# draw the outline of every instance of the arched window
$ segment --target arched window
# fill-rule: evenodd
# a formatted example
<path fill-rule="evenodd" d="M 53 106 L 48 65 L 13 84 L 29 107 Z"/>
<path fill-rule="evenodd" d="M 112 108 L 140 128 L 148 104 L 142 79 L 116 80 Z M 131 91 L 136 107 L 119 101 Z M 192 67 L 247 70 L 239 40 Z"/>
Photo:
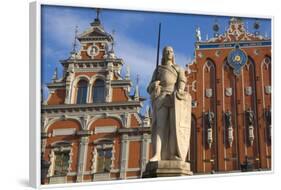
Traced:
<path fill-rule="evenodd" d="M 77 96 L 77 100 L 76 103 L 79 104 L 85 104 L 87 101 L 87 94 L 88 82 L 85 80 L 80 80 L 77 86 L 78 86 Z"/>
<path fill-rule="evenodd" d="M 98 78 L 95 82 L 95 84 L 94 84 L 92 93 L 93 95 L 93 102 L 104 102 L 105 96 L 105 85 L 103 80 L 99 79 Z"/>

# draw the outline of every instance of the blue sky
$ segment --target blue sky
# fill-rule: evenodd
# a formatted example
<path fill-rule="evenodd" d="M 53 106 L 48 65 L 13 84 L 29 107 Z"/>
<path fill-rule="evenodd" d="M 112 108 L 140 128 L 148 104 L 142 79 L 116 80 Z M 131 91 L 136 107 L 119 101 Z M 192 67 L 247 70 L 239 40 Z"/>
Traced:
<path fill-rule="evenodd" d="M 137 73 L 140 77 L 140 91 L 141 95 L 147 97 L 146 88 L 152 73 L 155 68 L 158 26 L 159 22 L 162 22 L 161 41 L 161 50 L 165 45 L 170 45 L 174 48 L 176 63 L 183 67 L 193 59 L 195 38 L 195 29 L 198 25 L 201 30 L 202 40 L 213 37 L 212 27 L 216 19 L 220 26 L 219 33 L 224 33 L 230 17 L 183 14 L 179 14 L 152 12 L 117 10 L 102 9 L 100 13 L 100 19 L 106 31 L 110 33 L 114 30 L 115 45 L 114 49 L 117 57 L 122 58 L 125 63 L 124 72 L 126 65 L 129 65 L 131 72 L 131 78 L 135 85 Z M 96 18 L 96 10 L 91 8 L 63 7 L 61 6 L 42 6 L 42 42 L 41 46 L 42 50 L 42 85 L 44 93 L 44 99 L 47 98 L 48 91 L 46 86 L 51 80 L 55 67 L 58 67 L 60 77 L 62 74 L 62 68 L 59 61 L 68 58 L 73 46 L 75 26 L 78 26 L 79 33 L 90 27 L 90 23 Z M 271 21 L 268 19 L 260 19 L 261 26 L 259 31 L 263 35 L 271 36 Z M 244 18 L 245 25 L 249 32 L 254 32 L 253 25 L 255 18 Z"/>

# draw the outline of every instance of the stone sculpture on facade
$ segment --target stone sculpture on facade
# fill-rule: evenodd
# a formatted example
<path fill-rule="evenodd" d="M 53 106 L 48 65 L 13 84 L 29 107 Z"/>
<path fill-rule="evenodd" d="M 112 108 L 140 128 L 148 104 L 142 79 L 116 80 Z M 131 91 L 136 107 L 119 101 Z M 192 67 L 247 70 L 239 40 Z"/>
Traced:
<path fill-rule="evenodd" d="M 156 68 L 153 74 L 152 79 L 147 89 L 149 94 L 151 95 L 152 105 L 152 137 L 153 155 L 149 162 L 157 162 L 158 166 L 156 167 L 161 167 L 161 164 L 168 166 L 174 165 L 181 164 L 180 167 L 184 165 L 189 148 L 191 124 L 191 95 L 185 91 L 186 79 L 184 70 L 175 64 L 174 52 L 172 47 L 166 46 L 163 50 L 161 65 Z M 184 169 L 190 172 L 189 168 L 184 166 Z M 184 161 L 184 164 L 180 163 Z M 176 161 L 178 162 L 171 162 Z"/>
<path fill-rule="evenodd" d="M 209 148 L 211 148 L 213 141 L 213 129 L 215 114 L 213 112 L 209 111 L 208 111 L 205 116 L 206 116 L 207 132 L 207 140 Z"/>
<path fill-rule="evenodd" d="M 252 108 L 248 108 L 248 110 L 246 111 L 248 123 L 248 134 L 249 134 L 248 136 L 250 144 L 252 147 L 254 140 L 255 136 L 254 135 L 254 112 L 250 109 Z"/>
<path fill-rule="evenodd" d="M 225 112 L 225 124 L 228 134 L 228 142 L 230 147 L 232 147 L 233 139 L 233 129 L 232 124 L 231 113 L 232 112 L 229 111 Z"/>
<path fill-rule="evenodd" d="M 265 116 L 268 129 L 268 136 L 270 140 L 271 138 L 271 127 L 272 129 L 271 124 L 271 108 L 267 108 L 269 109 L 265 111 Z"/>

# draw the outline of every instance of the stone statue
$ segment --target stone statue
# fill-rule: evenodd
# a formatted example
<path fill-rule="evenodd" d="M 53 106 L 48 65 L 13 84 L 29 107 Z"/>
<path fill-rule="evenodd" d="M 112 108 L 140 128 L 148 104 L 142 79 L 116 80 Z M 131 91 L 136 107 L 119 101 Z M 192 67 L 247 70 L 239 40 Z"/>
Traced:
<path fill-rule="evenodd" d="M 231 113 L 232 112 L 228 111 L 226 112 L 225 113 L 225 121 L 226 127 L 231 127 L 232 125 L 231 117 Z"/>
<path fill-rule="evenodd" d="M 196 41 L 200 42 L 201 40 L 201 34 L 200 29 L 198 26 L 196 29 Z"/>
<path fill-rule="evenodd" d="M 147 89 L 148 93 L 150 94 L 152 102 L 152 134 L 153 156 L 150 160 L 151 162 L 165 160 L 174 160 L 185 161 L 189 147 L 191 123 L 191 95 L 185 91 L 186 80 L 185 71 L 177 65 L 175 64 L 175 60 L 173 48 L 167 45 L 163 50 L 161 65 L 156 68 L 153 74 L 152 79 Z"/>
<path fill-rule="evenodd" d="M 267 125 L 271 125 L 271 109 L 270 108 L 265 112 L 266 122 L 267 120 Z"/>
<path fill-rule="evenodd" d="M 249 126 L 253 126 L 254 122 L 254 114 L 252 110 L 250 109 L 252 108 L 247 108 L 249 109 L 245 112 L 247 112 L 248 120 L 248 124 Z"/>
<path fill-rule="evenodd" d="M 207 125 L 210 129 L 212 127 L 214 122 L 214 118 L 215 116 L 213 112 L 209 111 L 206 113 L 207 119 Z"/>

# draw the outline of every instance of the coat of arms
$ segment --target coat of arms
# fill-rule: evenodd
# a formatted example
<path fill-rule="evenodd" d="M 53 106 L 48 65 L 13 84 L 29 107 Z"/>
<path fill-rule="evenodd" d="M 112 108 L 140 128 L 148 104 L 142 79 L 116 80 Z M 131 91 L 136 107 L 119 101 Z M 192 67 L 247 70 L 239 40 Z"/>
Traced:
<path fill-rule="evenodd" d="M 271 94 L 271 86 L 265 86 L 265 93 L 267 94 Z"/>
<path fill-rule="evenodd" d="M 232 88 L 226 88 L 225 91 L 225 95 L 228 96 L 232 96 Z"/>
<path fill-rule="evenodd" d="M 210 98 L 211 96 L 212 98 L 212 93 L 213 95 L 212 90 L 213 89 L 209 88 L 205 90 L 205 93 L 206 97 Z"/>
<path fill-rule="evenodd" d="M 252 88 L 253 87 L 249 86 L 245 88 L 245 94 L 249 96 L 252 95 Z"/>

